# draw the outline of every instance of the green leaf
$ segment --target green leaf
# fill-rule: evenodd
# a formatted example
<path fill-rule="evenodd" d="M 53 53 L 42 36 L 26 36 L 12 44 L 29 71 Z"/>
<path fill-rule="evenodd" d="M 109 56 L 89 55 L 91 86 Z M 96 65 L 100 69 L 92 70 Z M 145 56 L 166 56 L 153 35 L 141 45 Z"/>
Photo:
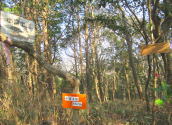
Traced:
<path fill-rule="evenodd" d="M 161 99 L 156 99 L 155 101 L 155 105 L 158 106 L 163 106 L 164 105 L 164 101 Z"/>
<path fill-rule="evenodd" d="M 3 11 L 17 14 L 20 14 L 19 9 L 20 8 L 16 6 L 16 7 L 11 8 L 7 7 L 3 8 Z"/>

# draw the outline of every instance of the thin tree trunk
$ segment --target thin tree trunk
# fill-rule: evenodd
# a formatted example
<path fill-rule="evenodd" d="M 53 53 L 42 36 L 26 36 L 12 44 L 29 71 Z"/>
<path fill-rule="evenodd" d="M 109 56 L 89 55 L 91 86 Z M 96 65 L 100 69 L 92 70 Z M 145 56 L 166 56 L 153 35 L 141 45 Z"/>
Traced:
<path fill-rule="evenodd" d="M 126 70 L 125 68 L 125 81 L 126 79 L 125 83 L 126 81 L 126 85 L 125 89 L 127 90 L 126 95 L 128 96 L 128 100 L 131 100 L 130 85 L 129 80 L 129 75 Z"/>
<path fill-rule="evenodd" d="M 51 43 L 49 41 L 48 26 L 48 20 L 47 22 L 49 11 L 48 7 L 49 5 L 49 0 L 45 0 L 45 7 L 43 7 L 42 16 L 42 30 L 43 34 L 44 48 L 44 56 L 48 63 L 52 64 L 52 58 L 51 47 Z M 47 72 L 46 71 L 46 76 L 45 80 L 48 86 L 48 90 L 51 97 L 53 97 L 53 90 L 54 86 L 53 88 L 54 85 L 53 80 L 53 76 Z"/>
<path fill-rule="evenodd" d="M 156 89 L 157 87 L 157 79 L 155 74 L 157 73 L 156 70 L 157 72 L 156 66 L 156 62 L 155 55 L 153 55 L 153 88 Z M 154 101 L 157 97 L 157 91 L 154 91 L 154 95 L 153 93 Z"/>
<path fill-rule="evenodd" d="M 79 60 L 80 74 L 80 78 L 81 84 L 83 84 L 84 90 L 86 93 L 86 85 L 84 84 L 83 83 L 83 60 L 82 47 L 81 37 L 80 33 L 81 35 L 80 22 L 80 17 L 78 13 L 77 19 L 78 27 L 78 33 L 79 31 L 78 35 L 79 47 Z"/>
<path fill-rule="evenodd" d="M 134 83 L 135 85 L 140 99 L 142 99 L 143 95 L 142 97 L 142 91 L 141 84 L 140 82 L 137 74 L 135 65 L 133 59 L 133 52 L 132 47 L 133 43 L 132 38 L 130 32 L 126 29 L 124 32 L 125 35 L 126 33 L 125 38 L 125 39 L 127 43 L 127 49 L 129 61 L 129 64 L 131 68 L 134 81 Z M 122 13 L 122 18 L 123 24 L 127 29 L 127 20 L 125 16 L 124 11 L 121 9 L 120 9 Z"/>
<path fill-rule="evenodd" d="M 172 85 L 172 53 L 168 53 L 167 56 L 167 82 L 171 87 Z"/>
<path fill-rule="evenodd" d="M 97 73 L 97 68 L 96 70 L 97 66 L 96 67 L 97 63 L 96 65 L 97 53 L 97 44 L 99 35 L 98 34 L 99 31 L 98 28 L 99 30 L 98 25 L 97 27 L 95 23 L 93 23 L 93 38 L 91 42 L 91 45 L 92 49 L 91 47 L 92 51 L 92 63 L 93 67 L 92 65 L 93 77 L 93 81 L 95 85 L 96 94 L 98 99 L 100 103 L 102 103 L 99 90 L 99 84 L 98 86 L 99 83 Z M 94 17 L 94 8 L 93 6 L 91 11 L 93 11 L 91 13 L 93 14 L 91 15 L 93 19 Z"/>
<path fill-rule="evenodd" d="M 74 46 L 73 50 L 74 54 L 74 66 L 75 72 L 75 76 L 78 77 L 78 68 L 77 55 L 77 50 L 76 43 L 74 41 Z"/>
<path fill-rule="evenodd" d="M 142 92 L 140 86 L 141 88 L 140 84 L 141 84 L 138 79 L 138 77 L 135 66 L 133 59 L 132 46 L 132 41 L 129 35 L 126 35 L 126 40 L 128 47 L 127 48 L 129 59 L 129 63 L 131 67 L 132 71 L 132 73 L 135 85 L 137 89 L 138 95 L 139 93 L 139 98 L 142 99 Z"/>
<path fill-rule="evenodd" d="M 85 35 L 84 33 L 85 37 L 85 54 L 86 58 L 85 56 L 86 62 L 86 81 L 85 79 L 87 86 L 87 90 L 88 98 L 91 103 L 92 99 L 92 95 L 91 94 L 92 88 L 90 74 L 90 68 L 89 64 L 90 66 L 89 52 L 89 40 L 88 25 L 86 21 L 85 26 Z M 85 12 L 86 17 L 87 15 L 87 9 L 88 9 L 86 5 Z"/>
<path fill-rule="evenodd" d="M 146 81 L 145 90 L 145 96 L 147 108 L 147 111 L 150 111 L 149 96 L 148 89 L 149 89 L 149 85 L 151 78 L 151 70 L 152 72 L 151 61 L 149 54 L 147 57 L 148 67 L 148 74 L 147 72 L 148 76 L 148 77 Z"/>

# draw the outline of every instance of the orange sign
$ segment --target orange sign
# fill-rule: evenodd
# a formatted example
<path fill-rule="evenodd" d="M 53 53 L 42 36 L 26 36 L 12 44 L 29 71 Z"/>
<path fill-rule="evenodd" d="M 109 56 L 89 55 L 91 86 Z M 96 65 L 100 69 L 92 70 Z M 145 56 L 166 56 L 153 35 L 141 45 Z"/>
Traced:
<path fill-rule="evenodd" d="M 62 107 L 65 108 L 81 109 L 86 109 L 86 94 L 82 94 L 68 93 L 62 93 Z"/>
<path fill-rule="evenodd" d="M 161 42 L 163 43 L 158 43 L 146 45 L 143 45 L 139 48 L 141 48 L 141 52 L 140 50 L 141 55 L 145 55 L 144 56 L 156 53 L 167 53 L 172 52 L 172 49 L 170 47 L 170 43 L 168 42 Z"/>

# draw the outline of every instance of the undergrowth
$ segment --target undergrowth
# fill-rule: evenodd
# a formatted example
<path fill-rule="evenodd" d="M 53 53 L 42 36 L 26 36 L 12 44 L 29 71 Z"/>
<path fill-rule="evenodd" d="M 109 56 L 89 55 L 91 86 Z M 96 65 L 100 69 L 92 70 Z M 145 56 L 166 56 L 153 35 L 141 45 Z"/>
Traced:
<path fill-rule="evenodd" d="M 63 109 L 61 106 L 61 96 L 62 95 L 58 94 L 53 98 L 49 95 L 46 89 L 39 92 L 34 95 L 30 92 L 29 88 L 23 84 L 16 83 L 14 84 L 1 81 L 0 88 L 0 125 L 58 125 L 72 125 L 72 110 L 68 109 Z M 89 103 L 87 110 L 80 110 L 80 125 L 172 125 L 172 109 L 170 104 L 166 104 L 162 107 L 151 107 L 152 110 L 148 112 L 146 110 L 146 106 L 144 102 L 139 100 L 126 101 L 117 99 L 116 100 L 103 103 L 102 104 L 98 103 Z"/>

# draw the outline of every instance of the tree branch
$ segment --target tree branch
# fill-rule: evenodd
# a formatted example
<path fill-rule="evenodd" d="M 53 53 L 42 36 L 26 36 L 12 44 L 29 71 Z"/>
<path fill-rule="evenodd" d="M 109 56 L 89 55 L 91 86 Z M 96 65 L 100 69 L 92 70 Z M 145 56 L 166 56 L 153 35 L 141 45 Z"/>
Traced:
<path fill-rule="evenodd" d="M 34 51 L 34 48 L 32 43 L 19 41 L 16 41 L 12 43 L 11 46 L 12 46 L 20 48 L 26 52 L 35 59 L 36 59 L 38 63 L 50 73 L 54 75 L 56 75 L 66 80 L 71 84 L 74 89 L 73 90 L 74 93 L 79 92 L 80 81 L 79 80 L 68 73 L 60 69 L 60 67 L 55 67 L 45 61 L 44 57 L 43 57 Z"/>

